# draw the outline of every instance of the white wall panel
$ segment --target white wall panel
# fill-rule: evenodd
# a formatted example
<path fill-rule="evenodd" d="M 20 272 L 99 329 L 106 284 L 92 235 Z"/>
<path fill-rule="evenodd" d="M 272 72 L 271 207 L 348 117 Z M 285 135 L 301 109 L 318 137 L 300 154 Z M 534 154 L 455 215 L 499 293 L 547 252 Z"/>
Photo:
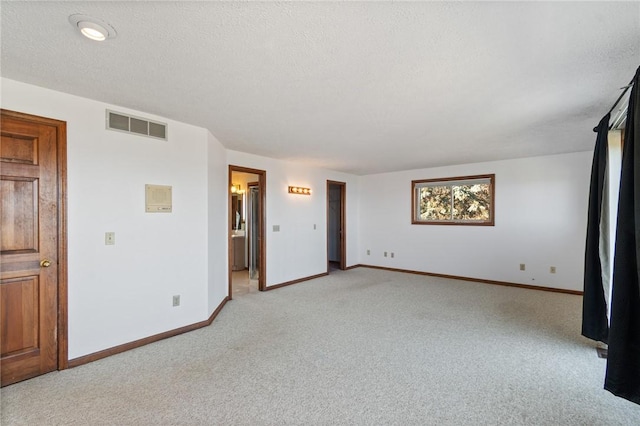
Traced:
<path fill-rule="evenodd" d="M 358 203 L 357 195 L 358 191 L 359 177 L 338 172 L 304 166 L 294 162 L 278 160 L 230 150 L 227 152 L 228 164 L 267 171 L 266 212 L 267 219 L 266 228 L 267 272 L 266 277 L 267 286 L 274 285 L 327 272 L 327 180 L 346 182 L 347 190 L 346 208 L 347 212 L 346 224 L 347 232 L 347 266 L 357 264 L 358 229 L 357 225 Z M 311 188 L 312 196 L 288 194 L 288 186 L 299 186 Z M 272 231 L 275 224 L 281 228 L 279 232 Z"/>
<path fill-rule="evenodd" d="M 592 152 L 577 153 L 444 167 L 365 176 L 361 178 L 360 195 L 360 244 L 359 263 L 427 272 L 575 290 L 582 290 L 583 267 L 589 180 Z M 469 226 L 411 225 L 411 180 L 495 173 L 496 184 L 495 227 Z M 519 271 L 519 263 L 526 263 L 526 271 Z M 556 274 L 550 274 L 550 266 L 556 266 Z M 384 257 L 384 251 L 389 252 L 389 257 Z"/>
<path fill-rule="evenodd" d="M 206 130 L 159 117 L 9 80 L 2 79 L 2 108 L 66 121 L 68 158 L 68 244 L 69 358 L 74 358 L 203 320 L 208 317 L 207 290 L 208 249 L 207 224 L 207 173 L 208 134 Z M 168 140 L 164 141 L 105 129 L 105 112 L 107 108 L 168 123 Z M 147 183 L 173 186 L 173 213 L 145 213 L 145 187 Z M 104 246 L 104 234 L 107 230 L 116 233 L 115 246 Z M 172 308 L 172 296 L 180 294 L 181 306 Z"/>

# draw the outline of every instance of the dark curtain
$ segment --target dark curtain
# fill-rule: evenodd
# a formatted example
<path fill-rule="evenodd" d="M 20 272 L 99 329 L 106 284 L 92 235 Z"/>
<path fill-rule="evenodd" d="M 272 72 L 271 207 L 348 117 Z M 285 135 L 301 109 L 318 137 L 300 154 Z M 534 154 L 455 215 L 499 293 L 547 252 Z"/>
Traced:
<path fill-rule="evenodd" d="M 603 189 L 606 176 L 608 137 L 610 114 L 606 114 L 596 128 L 597 134 L 592 165 L 588 212 L 588 218 L 585 254 L 582 335 L 597 341 L 607 342 L 608 336 L 608 321 L 607 308 L 602 279 L 602 269 L 599 250 L 600 236 L 600 224 L 602 207 Z"/>
<path fill-rule="evenodd" d="M 638 108 L 640 100 L 640 67 L 638 69 L 632 83 L 624 142 L 617 224 L 611 309 L 605 389 L 619 396 L 640 405 L 640 273 L 639 269 L 640 243 L 640 112 Z"/>

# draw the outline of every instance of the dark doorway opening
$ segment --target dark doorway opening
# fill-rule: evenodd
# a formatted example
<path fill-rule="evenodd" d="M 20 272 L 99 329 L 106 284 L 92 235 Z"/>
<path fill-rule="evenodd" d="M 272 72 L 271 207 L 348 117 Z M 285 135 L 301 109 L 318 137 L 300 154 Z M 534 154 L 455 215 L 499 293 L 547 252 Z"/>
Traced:
<path fill-rule="evenodd" d="M 328 262 L 327 267 L 327 272 L 346 269 L 346 228 L 345 224 L 346 200 L 346 183 L 327 180 L 327 258 Z"/>

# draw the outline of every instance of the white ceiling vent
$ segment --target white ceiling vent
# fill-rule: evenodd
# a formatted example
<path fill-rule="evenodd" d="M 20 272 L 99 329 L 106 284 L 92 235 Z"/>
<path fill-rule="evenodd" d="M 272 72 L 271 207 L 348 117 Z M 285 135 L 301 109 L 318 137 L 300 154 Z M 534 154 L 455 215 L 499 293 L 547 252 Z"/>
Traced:
<path fill-rule="evenodd" d="M 121 131 L 155 138 L 165 140 L 167 140 L 167 124 L 129 115 L 108 110 L 106 110 L 106 128 L 112 130 Z"/>

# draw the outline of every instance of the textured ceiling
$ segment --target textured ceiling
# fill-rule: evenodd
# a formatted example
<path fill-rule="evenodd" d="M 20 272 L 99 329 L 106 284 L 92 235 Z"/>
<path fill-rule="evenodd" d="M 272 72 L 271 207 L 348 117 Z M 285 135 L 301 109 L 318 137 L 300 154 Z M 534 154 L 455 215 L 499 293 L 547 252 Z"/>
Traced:
<path fill-rule="evenodd" d="M 358 174 L 589 150 L 595 139 L 592 129 L 619 95 L 619 88 L 629 82 L 640 62 L 640 3 L 610 2 L 564 3 L 484 2 L 125 2 L 1 2 L 1 74 L 5 77 L 167 117 L 207 128 L 228 148 Z M 85 13 L 110 23 L 119 32 L 116 38 L 99 44 L 82 38 L 68 22 L 69 14 Z"/>

